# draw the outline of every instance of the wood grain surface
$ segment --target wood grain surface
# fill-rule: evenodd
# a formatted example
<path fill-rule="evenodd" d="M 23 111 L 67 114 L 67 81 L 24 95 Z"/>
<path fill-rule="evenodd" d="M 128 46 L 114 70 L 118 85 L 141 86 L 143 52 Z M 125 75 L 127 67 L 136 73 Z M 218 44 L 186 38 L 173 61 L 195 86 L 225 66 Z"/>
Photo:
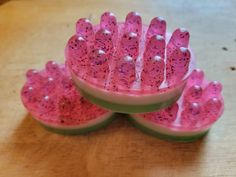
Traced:
<path fill-rule="evenodd" d="M 212 1 L 208 0 L 194 1 L 178 1 L 147 0 L 143 1 L 109 0 L 92 1 L 78 0 L 65 1 L 59 0 L 0 0 L 0 129 L 0 177 L 84 177 L 88 176 L 93 177 L 142 177 L 146 176 L 151 177 L 199 177 L 236 177 L 236 171 L 236 80 L 236 1 Z M 123 20 L 129 11 L 137 11 L 142 13 L 144 23 L 148 23 L 153 16 L 164 16 L 168 23 L 168 30 L 172 31 L 178 27 L 186 27 L 191 32 L 191 46 L 194 51 L 197 61 L 197 65 L 204 70 L 209 79 L 221 81 L 224 85 L 225 109 L 224 115 L 214 126 L 206 138 L 193 143 L 179 143 L 167 142 L 144 134 L 135 128 L 122 116 L 105 129 L 87 135 L 69 137 L 50 133 L 42 128 L 34 121 L 21 104 L 19 93 L 25 79 L 25 71 L 30 68 L 42 68 L 47 60 L 52 59 L 62 62 L 64 61 L 64 47 L 69 37 L 74 33 L 76 20 L 81 17 L 89 17 L 93 23 L 98 23 L 101 13 L 108 10 L 114 12 L 119 20 Z"/>

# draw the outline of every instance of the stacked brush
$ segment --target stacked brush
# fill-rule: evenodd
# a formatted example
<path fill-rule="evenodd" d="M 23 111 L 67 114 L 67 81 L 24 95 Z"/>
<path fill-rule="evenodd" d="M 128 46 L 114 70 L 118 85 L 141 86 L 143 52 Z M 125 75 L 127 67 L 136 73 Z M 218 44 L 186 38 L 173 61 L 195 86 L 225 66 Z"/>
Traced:
<path fill-rule="evenodd" d="M 95 26 L 87 19 L 83 18 L 78 20 L 76 24 L 76 33 L 68 40 L 65 50 L 66 61 L 64 66 L 50 60 L 42 71 L 30 70 L 26 73 L 27 81 L 22 89 L 21 97 L 24 105 L 37 121 L 50 130 L 65 134 L 76 134 L 85 133 L 103 127 L 113 120 L 113 112 L 126 113 L 130 114 L 129 118 L 134 125 L 145 132 L 167 139 L 181 141 L 192 141 L 204 136 L 212 125 L 221 115 L 223 111 L 222 85 L 216 81 L 207 81 L 204 76 L 204 72 L 195 68 L 195 60 L 189 45 L 190 34 L 185 28 L 178 28 L 171 34 L 166 32 L 166 21 L 160 17 L 153 18 L 148 26 L 143 24 L 139 13 L 131 12 L 126 16 L 125 22 L 118 23 L 113 13 L 105 12 L 101 17 L 100 24 Z"/>

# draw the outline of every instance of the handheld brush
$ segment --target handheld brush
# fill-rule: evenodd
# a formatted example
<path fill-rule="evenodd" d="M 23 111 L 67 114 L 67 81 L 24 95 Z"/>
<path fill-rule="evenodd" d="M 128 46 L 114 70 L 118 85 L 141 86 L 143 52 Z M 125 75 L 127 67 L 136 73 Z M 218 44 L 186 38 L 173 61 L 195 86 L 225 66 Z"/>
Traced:
<path fill-rule="evenodd" d="M 130 115 L 131 121 L 139 128 L 145 132 L 156 136 L 162 138 L 171 140 L 182 141 L 193 141 L 204 136 L 209 130 L 212 125 L 219 119 L 223 112 L 224 106 L 223 99 L 221 94 L 222 88 L 222 83 L 215 81 L 209 81 L 205 79 L 203 71 L 197 69 L 193 71 L 193 72 L 187 82 L 187 86 L 184 90 L 183 94 L 179 100 L 171 106 L 167 108 L 162 110 L 144 114 L 134 114 Z"/>
<path fill-rule="evenodd" d="M 71 79 L 70 75 L 68 71 L 64 65 L 60 65 L 52 61 L 49 61 L 43 70 L 39 71 L 32 69 L 28 70 L 26 74 L 27 80 L 22 89 L 21 94 L 22 101 L 27 110 L 28 110 L 39 123 L 48 129 L 58 133 L 67 134 L 80 134 L 95 130 L 104 126 L 108 124 L 112 119 L 112 112 L 97 106 L 87 101 L 82 97 L 74 86 Z"/>
<path fill-rule="evenodd" d="M 167 107 L 177 101 L 183 90 L 189 75 L 194 68 L 194 58 L 189 46 L 189 40 L 190 34 L 186 29 L 180 28 L 176 29 L 172 34 L 166 32 L 166 21 L 160 17 L 156 17 L 152 19 L 149 25 L 143 24 L 141 16 L 135 12 L 130 12 L 126 17 L 125 22 L 118 23 L 116 17 L 111 12 L 106 12 L 101 16 L 100 25 L 92 25 L 88 19 L 83 18 L 78 20 L 76 24 L 76 33 L 69 40 L 65 49 L 66 63 L 72 75 L 72 78 L 83 96 L 95 104 L 102 106 L 116 112 L 129 113 L 138 113 L 154 111 Z"/>

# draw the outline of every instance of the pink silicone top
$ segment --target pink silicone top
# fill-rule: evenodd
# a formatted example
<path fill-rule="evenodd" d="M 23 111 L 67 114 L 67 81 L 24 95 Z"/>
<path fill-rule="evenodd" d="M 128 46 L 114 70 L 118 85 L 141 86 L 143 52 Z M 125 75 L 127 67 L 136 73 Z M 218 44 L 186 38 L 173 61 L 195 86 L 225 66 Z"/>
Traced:
<path fill-rule="evenodd" d="M 70 75 L 64 65 L 60 65 L 50 60 L 46 65 L 44 70 L 39 71 L 31 69 L 26 74 L 27 80 L 21 91 L 21 97 L 24 105 L 33 116 L 40 121 L 44 123 L 49 124 L 67 126 L 73 125 L 74 126 L 82 124 L 87 122 L 90 120 L 95 119 L 99 116 L 104 114 L 108 112 L 108 111 L 94 105 L 87 101 L 82 97 L 74 86 L 71 79 Z"/>
<path fill-rule="evenodd" d="M 204 78 L 204 74 L 202 70 L 198 69 L 193 71 L 188 80 L 185 88 L 183 94 L 177 103 L 163 110 L 155 112 L 143 114 L 139 114 L 138 116 L 157 124 L 170 129 L 180 131 L 195 131 L 208 128 L 222 115 L 224 108 L 223 98 L 221 94 L 222 90 L 222 84 L 216 81 L 208 81 Z"/>
<path fill-rule="evenodd" d="M 171 35 L 166 32 L 166 23 L 164 19 L 160 17 L 153 18 L 148 26 L 142 24 L 141 16 L 135 12 L 129 12 L 124 23 L 117 23 L 116 17 L 111 12 L 105 12 L 101 17 L 100 24 L 94 27 L 88 19 L 79 19 L 76 25 L 76 34 L 69 39 L 65 53 L 68 66 L 78 79 L 86 81 L 87 83 L 103 89 L 120 93 L 124 92 L 141 94 L 166 91 L 170 88 L 172 88 L 179 84 L 187 78 L 194 67 L 193 57 L 189 47 L 189 32 L 182 28 L 176 29 Z"/>

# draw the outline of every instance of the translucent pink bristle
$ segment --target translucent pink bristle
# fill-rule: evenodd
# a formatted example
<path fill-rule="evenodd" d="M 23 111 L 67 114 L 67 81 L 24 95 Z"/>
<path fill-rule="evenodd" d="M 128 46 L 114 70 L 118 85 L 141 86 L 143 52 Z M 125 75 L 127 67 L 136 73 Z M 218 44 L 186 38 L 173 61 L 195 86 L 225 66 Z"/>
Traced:
<path fill-rule="evenodd" d="M 94 33 L 93 26 L 89 20 L 85 18 L 82 18 L 78 20 L 76 24 L 76 32 L 77 36 L 81 36 L 82 37 L 87 41 L 93 41 L 94 39 Z"/>
<path fill-rule="evenodd" d="M 192 127 L 196 126 L 197 122 L 201 120 L 202 114 L 201 108 L 200 104 L 196 103 L 191 103 L 184 107 L 184 108 L 181 114 L 181 125 L 184 127 Z"/>
<path fill-rule="evenodd" d="M 127 34 L 128 31 L 128 33 L 133 32 L 137 34 L 139 38 L 141 36 L 142 32 L 142 20 L 140 14 L 139 14 L 136 12 L 130 12 L 126 17 L 124 28 L 124 30 Z"/>
<path fill-rule="evenodd" d="M 152 36 L 148 43 L 147 43 L 144 54 L 144 60 L 148 60 L 148 58 L 152 57 L 157 55 L 164 59 L 165 57 L 165 40 L 163 36 L 157 35 L 153 35 L 155 36 Z"/>
<path fill-rule="evenodd" d="M 150 23 L 149 27 L 147 31 L 146 38 L 148 41 L 152 36 L 156 35 L 160 35 L 164 37 L 165 39 L 166 33 L 166 21 L 161 17 L 156 17 L 152 19 Z"/>
<path fill-rule="evenodd" d="M 116 36 L 118 31 L 117 20 L 114 14 L 110 12 L 106 12 L 101 15 L 100 23 L 100 27 L 101 29 L 105 29 L 111 32 L 113 36 Z"/>
<path fill-rule="evenodd" d="M 177 48 L 167 60 L 166 69 L 166 78 L 168 85 L 172 85 L 179 82 L 179 81 L 183 79 L 186 73 L 188 72 L 190 60 L 190 52 L 187 48 L 181 47 L 179 48 Z"/>
<path fill-rule="evenodd" d="M 129 33 L 125 33 L 122 37 L 120 44 L 120 49 L 119 54 L 122 56 L 126 56 L 126 55 L 130 56 L 135 60 L 136 60 L 139 54 L 139 41 L 138 37 L 136 33 L 131 32 Z"/>
<path fill-rule="evenodd" d="M 206 120 L 207 118 L 209 122 L 214 121 L 219 117 L 221 112 L 222 108 L 223 105 L 221 100 L 215 97 L 210 99 L 204 104 L 204 117 Z"/>
<path fill-rule="evenodd" d="M 182 28 L 179 28 L 177 29 L 173 32 L 171 37 L 167 45 L 167 59 L 168 61 L 170 56 L 171 58 L 172 53 L 178 48 L 183 47 L 188 48 L 190 35 L 188 31 L 186 29 Z"/>
<path fill-rule="evenodd" d="M 58 79 L 59 75 L 61 74 L 61 70 L 59 65 L 54 61 L 48 61 L 45 66 L 46 71 L 49 75 L 53 77 L 52 79 Z"/>
<path fill-rule="evenodd" d="M 80 68 L 83 67 L 81 68 L 87 67 L 88 63 L 88 57 L 87 55 L 88 51 L 86 42 L 84 38 L 80 36 L 81 37 L 75 36 L 74 36 L 69 40 L 67 49 L 66 54 L 68 59 L 69 57 L 69 65 L 74 68 L 76 68 L 76 74 L 83 73 L 83 69 Z"/>
<path fill-rule="evenodd" d="M 60 81 L 58 77 L 58 79 L 54 79 L 53 77 L 46 77 L 45 79 L 44 86 L 42 88 L 42 92 L 48 95 L 48 94 L 52 95 L 57 93 L 58 88 L 57 83 L 58 85 L 58 81 Z"/>
<path fill-rule="evenodd" d="M 116 71 L 114 76 L 115 84 L 119 87 L 117 88 L 126 89 L 130 89 L 133 84 L 135 80 L 136 75 L 135 72 L 135 66 L 133 58 L 129 56 L 125 56 L 125 57 L 120 59 L 117 64 L 116 69 Z"/>
<path fill-rule="evenodd" d="M 217 96 L 221 94 L 222 88 L 222 84 L 220 82 L 216 81 L 211 81 L 213 82 L 209 82 L 204 90 L 204 98 L 208 98 Z"/>
<path fill-rule="evenodd" d="M 142 88 L 146 87 L 152 90 L 158 90 L 160 86 L 164 79 L 164 71 L 165 65 L 164 61 L 161 57 L 156 55 L 157 56 L 155 56 L 148 60 L 143 63 L 143 69 L 141 73 L 141 82 Z"/>
<path fill-rule="evenodd" d="M 179 28 L 177 29 L 173 32 L 168 44 L 172 44 L 179 48 L 180 47 L 185 47 L 187 48 L 189 44 L 189 40 L 190 36 L 189 32 L 185 29 L 183 28 Z"/>
<path fill-rule="evenodd" d="M 190 86 L 195 85 L 193 84 L 201 85 L 203 81 L 204 77 L 204 72 L 202 70 L 198 69 L 194 69 L 189 77 L 187 85 Z"/>
<path fill-rule="evenodd" d="M 97 84 L 99 84 L 104 86 L 108 76 L 109 72 L 109 68 L 107 54 L 102 50 L 96 50 L 92 51 L 89 58 L 90 62 L 90 70 L 89 74 L 90 76 L 100 82 Z"/>
<path fill-rule="evenodd" d="M 52 97 L 47 95 L 43 97 L 42 97 L 39 104 L 39 111 L 43 114 L 44 114 L 45 117 L 49 117 L 56 114 L 56 105 L 55 101 L 56 101 L 55 97 Z"/>
<path fill-rule="evenodd" d="M 30 84 L 36 87 L 40 85 L 44 82 L 44 78 L 42 74 L 38 71 L 33 69 L 29 69 L 31 70 L 28 70 L 26 74 L 27 80 Z"/>
<path fill-rule="evenodd" d="M 32 86 L 29 86 L 27 83 L 22 89 L 21 93 L 24 104 L 28 106 L 28 107 L 31 111 L 35 111 L 37 107 L 37 104 L 39 100 L 40 93 L 40 89 L 38 89 Z"/>
<path fill-rule="evenodd" d="M 77 36 L 73 36 L 69 41 L 69 51 L 72 58 L 73 56 L 73 59 L 78 60 L 80 61 L 82 57 L 83 58 L 86 54 L 87 56 L 87 46 L 86 42 L 84 38 L 80 36 L 79 37 Z"/>
<path fill-rule="evenodd" d="M 100 29 L 95 35 L 95 43 L 94 45 L 95 49 L 100 49 L 106 52 L 108 55 L 112 53 L 113 51 L 113 43 L 112 36 L 111 32 L 105 29 Z"/>
<path fill-rule="evenodd" d="M 184 101 L 191 102 L 200 102 L 203 94 L 203 90 L 202 90 L 201 86 L 197 85 L 194 85 L 189 88 L 188 89 L 184 95 Z"/>

